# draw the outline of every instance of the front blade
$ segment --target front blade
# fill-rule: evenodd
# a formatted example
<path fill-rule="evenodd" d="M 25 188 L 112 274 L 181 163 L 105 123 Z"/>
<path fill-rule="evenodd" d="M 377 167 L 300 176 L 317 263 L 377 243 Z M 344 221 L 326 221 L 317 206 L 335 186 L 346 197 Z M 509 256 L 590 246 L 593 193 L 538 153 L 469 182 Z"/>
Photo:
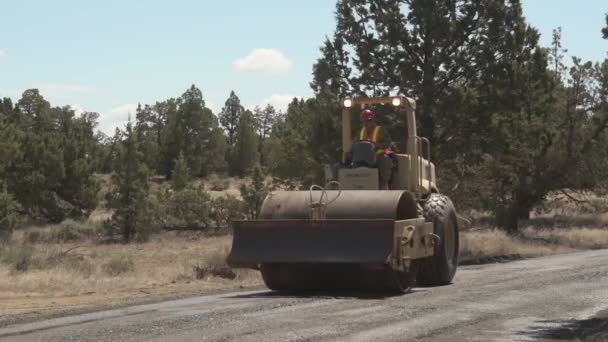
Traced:
<path fill-rule="evenodd" d="M 392 253 L 394 234 L 394 220 L 380 220 L 322 220 L 318 221 L 304 220 L 263 220 L 234 222 L 234 232 L 232 249 L 227 262 L 234 266 L 253 266 L 263 263 L 373 263 L 384 264 Z"/>

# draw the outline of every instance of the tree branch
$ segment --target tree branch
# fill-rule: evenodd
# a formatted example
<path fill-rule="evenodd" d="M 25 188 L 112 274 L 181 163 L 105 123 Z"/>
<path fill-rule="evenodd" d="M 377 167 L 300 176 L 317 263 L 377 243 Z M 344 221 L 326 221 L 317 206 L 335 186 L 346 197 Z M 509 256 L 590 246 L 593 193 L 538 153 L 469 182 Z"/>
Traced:
<path fill-rule="evenodd" d="M 582 204 L 589 203 L 589 201 L 585 200 L 581 200 L 577 199 L 571 195 L 564 189 L 563 189 L 559 191 L 567 197 L 574 202 L 578 204 Z"/>

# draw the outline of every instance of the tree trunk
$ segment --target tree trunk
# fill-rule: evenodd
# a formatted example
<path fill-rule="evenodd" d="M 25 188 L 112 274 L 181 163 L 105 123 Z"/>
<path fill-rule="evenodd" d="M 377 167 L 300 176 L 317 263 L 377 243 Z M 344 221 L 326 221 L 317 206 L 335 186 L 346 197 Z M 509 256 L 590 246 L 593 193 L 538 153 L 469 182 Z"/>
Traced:
<path fill-rule="evenodd" d="M 530 218 L 530 208 L 523 206 L 519 209 L 519 213 L 518 216 L 519 220 L 529 220 Z"/>
<path fill-rule="evenodd" d="M 518 212 L 518 218 L 521 220 L 530 220 L 530 214 L 535 204 L 539 203 L 539 201 L 542 201 L 542 196 L 538 196 L 537 193 L 524 190 L 517 192 L 515 204 L 517 208 Z"/>
<path fill-rule="evenodd" d="M 505 231 L 511 235 L 517 233 L 518 229 L 518 223 L 521 212 L 519 206 L 515 203 L 511 203 L 511 204 L 500 208 L 496 210 L 495 215 L 496 225 L 501 229 Z"/>

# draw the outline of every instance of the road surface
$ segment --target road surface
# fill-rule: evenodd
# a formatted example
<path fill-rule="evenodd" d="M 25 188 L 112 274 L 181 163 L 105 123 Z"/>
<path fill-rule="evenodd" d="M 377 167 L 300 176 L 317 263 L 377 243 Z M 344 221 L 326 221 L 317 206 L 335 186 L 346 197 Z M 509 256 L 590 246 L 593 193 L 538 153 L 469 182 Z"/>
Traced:
<path fill-rule="evenodd" d="M 510 263 L 460 267 L 453 285 L 433 288 L 416 288 L 411 294 L 389 297 L 371 297 L 360 295 L 343 295 L 286 296 L 263 290 L 207 296 L 131 307 L 0 328 L 0 340 L 9 341 L 301 341 L 529 341 L 586 339 L 608 340 L 608 251 L 593 251 L 580 253 L 518 261 Z"/>

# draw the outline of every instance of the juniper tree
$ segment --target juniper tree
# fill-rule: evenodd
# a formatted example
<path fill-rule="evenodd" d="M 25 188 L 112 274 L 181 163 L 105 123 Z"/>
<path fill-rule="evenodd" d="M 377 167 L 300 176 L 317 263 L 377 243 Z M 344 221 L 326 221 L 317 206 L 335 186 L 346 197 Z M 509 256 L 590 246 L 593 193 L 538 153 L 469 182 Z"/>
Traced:
<path fill-rule="evenodd" d="M 253 115 L 250 111 L 245 111 L 242 115 L 240 120 L 236 136 L 235 144 L 232 156 L 231 164 L 235 174 L 242 177 L 249 173 L 255 164 L 259 162 L 258 143 L 258 138 L 255 129 L 255 123 Z"/>
<path fill-rule="evenodd" d="M 114 188 L 108 195 L 108 207 L 114 210 L 112 217 L 106 224 L 109 234 L 120 234 L 124 242 L 128 242 L 134 239 L 139 234 L 144 235 L 146 231 L 150 229 L 150 211 L 148 199 L 149 185 L 148 175 L 148 170 L 144 163 L 142 154 L 138 149 L 137 135 L 133 131 L 132 123 L 129 120 L 124 133 L 124 139 L 121 145 L 119 161 L 116 170 L 112 177 L 112 181 Z"/>
<path fill-rule="evenodd" d="M 190 171 L 188 167 L 187 163 L 184 157 L 183 153 L 180 153 L 175 163 L 175 166 L 172 175 L 172 185 L 173 189 L 178 191 L 184 189 L 187 185 L 190 180 Z"/>

